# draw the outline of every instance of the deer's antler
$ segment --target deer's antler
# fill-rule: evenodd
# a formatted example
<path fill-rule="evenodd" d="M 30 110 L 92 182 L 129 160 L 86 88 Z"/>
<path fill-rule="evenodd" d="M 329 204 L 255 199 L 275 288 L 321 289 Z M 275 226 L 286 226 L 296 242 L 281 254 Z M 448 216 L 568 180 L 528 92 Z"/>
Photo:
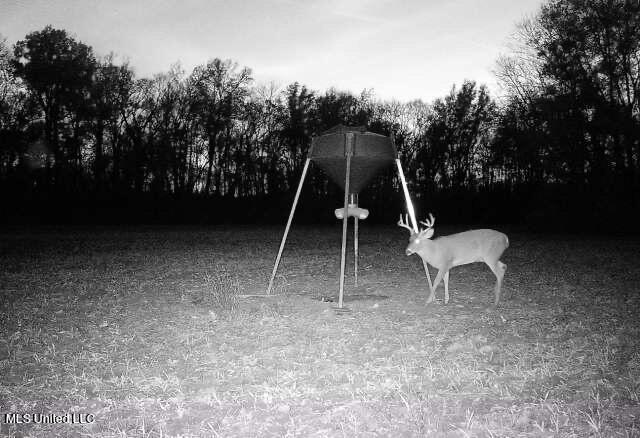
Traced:
<path fill-rule="evenodd" d="M 425 219 L 425 221 L 420 221 L 420 224 L 426 225 L 427 229 L 432 228 L 435 222 L 435 220 L 434 216 L 430 213 L 429 214 L 429 219 Z"/>
<path fill-rule="evenodd" d="M 400 214 L 400 219 L 397 224 L 399 226 L 407 229 L 412 233 L 414 232 L 413 228 L 408 224 L 408 214 L 405 214 L 404 222 L 403 219 L 402 214 Z"/>

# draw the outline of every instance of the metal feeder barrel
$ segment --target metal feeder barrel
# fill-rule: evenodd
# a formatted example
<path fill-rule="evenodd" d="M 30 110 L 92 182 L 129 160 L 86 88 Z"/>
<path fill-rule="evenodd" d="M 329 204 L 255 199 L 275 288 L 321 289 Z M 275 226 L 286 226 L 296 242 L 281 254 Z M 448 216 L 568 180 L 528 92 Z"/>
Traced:
<path fill-rule="evenodd" d="M 345 183 L 346 158 L 349 145 L 349 138 L 352 138 L 352 152 L 349 183 L 349 193 L 359 193 L 381 169 L 393 162 L 397 154 L 392 140 L 388 137 L 366 131 L 363 127 L 347 127 L 339 125 L 317 137 L 313 138 L 308 158 L 313 161 L 336 183 L 344 190 Z"/>

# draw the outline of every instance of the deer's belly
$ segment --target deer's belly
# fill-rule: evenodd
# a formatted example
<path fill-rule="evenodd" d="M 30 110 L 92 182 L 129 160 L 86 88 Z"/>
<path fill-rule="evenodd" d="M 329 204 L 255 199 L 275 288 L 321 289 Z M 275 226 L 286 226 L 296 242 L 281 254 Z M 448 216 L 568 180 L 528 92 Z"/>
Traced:
<path fill-rule="evenodd" d="M 479 255 L 469 255 L 455 258 L 453 261 L 454 266 L 463 265 L 477 262 L 481 262 L 484 261 L 483 257 Z"/>

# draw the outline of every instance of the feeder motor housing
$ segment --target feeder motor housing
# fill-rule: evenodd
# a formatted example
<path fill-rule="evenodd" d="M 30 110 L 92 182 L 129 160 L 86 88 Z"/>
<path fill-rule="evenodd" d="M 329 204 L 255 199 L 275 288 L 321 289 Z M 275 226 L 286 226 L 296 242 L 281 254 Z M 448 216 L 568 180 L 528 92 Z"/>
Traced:
<path fill-rule="evenodd" d="M 370 212 L 366 209 L 358 207 L 356 204 L 349 204 L 347 210 L 347 217 L 355 217 L 359 219 L 366 219 Z M 337 219 L 344 219 L 344 208 L 339 208 L 335 210 L 335 215 Z"/>

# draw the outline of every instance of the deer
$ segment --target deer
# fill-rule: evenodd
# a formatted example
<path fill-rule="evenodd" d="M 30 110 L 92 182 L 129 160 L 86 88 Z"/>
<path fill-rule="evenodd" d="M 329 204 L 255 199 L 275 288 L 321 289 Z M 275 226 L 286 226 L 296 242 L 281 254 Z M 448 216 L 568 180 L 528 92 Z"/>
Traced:
<path fill-rule="evenodd" d="M 418 254 L 425 262 L 439 270 L 431 288 L 427 303 L 432 303 L 435 298 L 435 291 L 440 281 L 444 279 L 445 296 L 443 301 L 446 305 L 449 301 L 449 292 L 448 288 L 449 272 L 452 267 L 464 265 L 476 262 L 483 262 L 487 264 L 496 277 L 494 306 L 498 305 L 500 298 L 502 284 L 507 265 L 501 262 L 500 258 L 509 245 L 508 237 L 503 233 L 490 229 L 476 229 L 431 239 L 434 233 L 435 217 L 429 212 L 429 218 L 419 222 L 426 227 L 416 232 L 408 223 L 408 218 L 406 214 L 404 220 L 401 213 L 398 226 L 408 229 L 410 233 L 409 243 L 405 251 L 407 256 Z"/>

